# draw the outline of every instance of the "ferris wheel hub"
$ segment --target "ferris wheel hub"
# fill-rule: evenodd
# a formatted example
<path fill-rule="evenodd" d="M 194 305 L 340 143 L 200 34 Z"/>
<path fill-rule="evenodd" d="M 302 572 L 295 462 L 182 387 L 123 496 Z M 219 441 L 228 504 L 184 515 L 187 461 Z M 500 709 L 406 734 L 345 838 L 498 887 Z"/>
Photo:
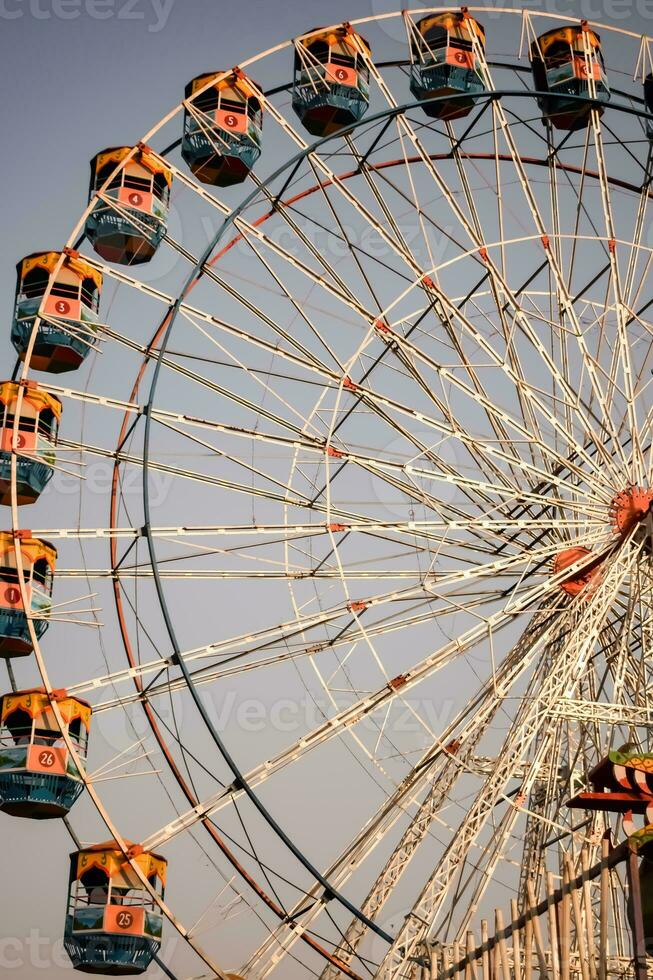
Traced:
<path fill-rule="evenodd" d="M 610 506 L 610 515 L 612 523 L 616 531 L 624 534 L 630 532 L 636 525 L 644 520 L 651 509 L 653 502 L 653 490 L 633 486 L 619 492 L 613 499 Z"/>
<path fill-rule="evenodd" d="M 560 588 L 569 596 L 576 597 L 597 577 L 598 565 L 594 562 L 571 573 L 569 577 L 560 582 Z M 553 575 L 557 575 L 582 560 L 590 557 L 591 551 L 585 547 L 577 546 L 562 551 L 556 555 L 553 561 L 552 570 Z"/>

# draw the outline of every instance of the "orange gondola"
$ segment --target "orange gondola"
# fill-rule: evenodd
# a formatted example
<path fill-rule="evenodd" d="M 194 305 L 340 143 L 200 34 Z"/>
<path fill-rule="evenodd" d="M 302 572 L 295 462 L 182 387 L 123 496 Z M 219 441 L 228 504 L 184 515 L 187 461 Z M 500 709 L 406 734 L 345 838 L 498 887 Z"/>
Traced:
<path fill-rule="evenodd" d="M 136 975 L 146 971 L 160 947 L 163 921 L 159 907 L 129 863 L 115 841 L 109 841 L 71 853 L 68 906 L 64 937 L 64 944 L 74 968 L 83 972 L 101 975 Z M 157 894 L 163 899 L 168 863 L 158 854 L 146 852 L 139 846 L 126 842 L 132 859 Z"/>
<path fill-rule="evenodd" d="M 11 340 L 21 359 L 30 351 L 30 366 L 35 370 L 58 373 L 77 369 L 97 342 L 96 336 L 99 304 L 103 278 L 101 273 L 72 250 L 67 250 L 63 255 L 59 252 L 36 252 L 22 259 L 17 265 L 17 286 Z M 39 320 L 36 336 L 32 338 L 33 330 L 37 316 Z"/>
<path fill-rule="evenodd" d="M 366 59 L 372 55 L 368 42 L 348 25 L 338 27 L 315 31 L 297 41 L 295 45 L 294 74 L 292 107 L 309 133 L 319 137 L 327 136 L 361 120 L 369 106 L 369 68 Z"/>
<path fill-rule="evenodd" d="M 63 723 L 61 727 L 52 707 L 50 699 L 43 688 L 7 693 L 0 701 L 0 810 L 11 815 L 33 819 L 44 819 L 65 816 L 83 791 L 83 783 L 63 737 L 64 731 L 68 736 L 83 762 L 86 756 L 92 709 L 84 700 L 68 695 L 66 691 L 55 692 L 52 699 L 56 701 Z"/>
<path fill-rule="evenodd" d="M 14 533 L 8 531 L 0 532 L 0 657 L 9 658 L 29 655 L 33 648 L 29 624 L 30 620 L 37 638 L 41 637 L 47 630 L 57 553 L 56 549 L 49 543 L 33 537 L 30 531 L 22 530 Z M 16 539 L 18 540 L 22 566 L 23 587 L 18 571 L 15 546 Z"/>
<path fill-rule="evenodd" d="M 198 76 L 188 83 L 185 92 L 184 132 L 181 149 L 182 156 L 195 176 L 202 182 L 223 187 L 243 182 L 261 154 L 263 112 L 257 87 L 241 72 L 233 72 L 222 78 L 216 73 L 206 73 Z M 217 81 L 205 88 L 213 78 Z"/>
<path fill-rule="evenodd" d="M 36 501 L 52 477 L 58 428 L 63 408 L 59 399 L 43 390 L 33 381 L 23 385 L 20 411 L 18 405 L 21 386 L 14 382 L 0 383 L 0 504 L 11 505 L 12 465 L 12 454 L 16 453 L 16 498 L 19 505 L 31 504 Z M 14 433 L 17 412 L 17 431 Z"/>
<path fill-rule="evenodd" d="M 554 127 L 563 130 L 577 130 L 587 125 L 592 107 L 603 113 L 602 103 L 609 101 L 610 94 L 599 35 L 588 27 L 584 20 L 578 27 L 565 26 L 550 30 L 531 43 L 531 64 L 535 86 L 538 92 L 547 94 L 538 96 L 538 104 L 543 112 L 544 122 L 549 120 Z"/>
<path fill-rule="evenodd" d="M 100 196 L 86 222 L 86 234 L 92 246 L 101 257 L 110 262 L 129 265 L 148 262 L 154 255 L 166 231 L 167 225 L 172 172 L 163 162 L 146 147 L 121 146 L 107 149 L 97 154 L 91 162 L 90 200 L 99 192 Z"/>
<path fill-rule="evenodd" d="M 466 12 L 447 12 L 425 16 L 414 25 L 410 22 L 410 39 L 411 61 L 410 89 L 414 96 L 425 103 L 423 107 L 425 113 L 432 118 L 451 120 L 467 116 L 473 107 L 476 95 L 484 90 L 485 86 L 478 70 L 478 49 L 485 50 L 485 32 L 483 26 Z"/>

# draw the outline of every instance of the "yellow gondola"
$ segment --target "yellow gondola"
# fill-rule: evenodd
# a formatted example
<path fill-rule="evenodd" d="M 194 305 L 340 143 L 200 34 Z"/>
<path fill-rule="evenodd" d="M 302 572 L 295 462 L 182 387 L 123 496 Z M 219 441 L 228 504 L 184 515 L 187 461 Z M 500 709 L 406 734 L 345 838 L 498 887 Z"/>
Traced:
<path fill-rule="evenodd" d="M 133 975 L 145 972 L 160 947 L 162 934 L 162 917 L 158 906 L 133 870 L 114 840 L 71 853 L 68 906 L 64 937 L 64 944 L 74 968 L 83 972 L 104 975 Z M 157 894 L 163 898 L 168 863 L 160 855 L 143 851 L 140 846 L 127 843 L 130 855 Z"/>
<path fill-rule="evenodd" d="M 85 761 L 92 712 L 89 704 L 78 698 L 68 696 L 67 691 L 56 691 L 53 696 L 63 720 L 63 729 L 56 719 L 50 700 L 42 687 L 6 694 L 0 701 L 0 810 L 11 815 L 33 819 L 46 819 L 66 815 L 83 791 L 83 784 L 63 738 L 63 731 L 67 733 L 81 759 Z"/>
<path fill-rule="evenodd" d="M 346 24 L 339 27 L 311 32 L 310 36 L 299 39 L 295 44 L 294 77 L 292 105 L 305 128 L 314 136 L 324 137 L 358 121 L 363 117 L 369 106 L 369 68 L 365 57 L 371 57 L 371 49 L 366 40 Z"/>
<path fill-rule="evenodd" d="M 95 205 L 86 222 L 86 234 L 95 251 L 107 261 L 128 265 L 145 263 L 153 257 L 166 231 L 172 175 L 171 170 L 145 146 L 134 149 L 128 146 L 108 148 L 97 154 L 91 162 L 90 199 L 100 190 L 102 195 Z M 118 166 L 118 172 L 111 177 Z"/>
<path fill-rule="evenodd" d="M 8 381 L 0 384 L 0 504 L 11 505 L 12 449 L 16 451 L 16 481 L 17 503 L 22 506 L 35 502 L 52 477 L 58 429 L 62 412 L 62 405 L 58 398 L 40 389 L 34 381 L 24 384 L 16 437 L 14 438 L 14 429 L 20 385 L 14 382 Z"/>
<path fill-rule="evenodd" d="M 77 369 L 95 345 L 100 296 L 102 287 L 102 274 L 72 250 L 66 250 L 61 264 L 61 253 L 53 251 L 32 253 L 17 264 L 17 286 L 11 340 L 22 361 L 31 345 L 30 366 L 36 370 L 59 373 Z M 34 323 L 38 315 L 40 321 L 35 339 L 31 346 Z"/>
<path fill-rule="evenodd" d="M 22 530 L 14 533 L 8 531 L 0 532 L 0 658 L 28 656 L 33 650 L 26 612 L 27 607 L 35 634 L 40 638 L 47 629 L 57 552 L 49 543 L 33 537 L 30 531 Z M 18 539 L 25 583 L 24 590 L 20 586 L 15 550 L 15 539 Z"/>
<path fill-rule="evenodd" d="M 222 78 L 216 73 L 206 73 L 198 76 L 188 83 L 185 92 L 184 132 L 181 149 L 182 156 L 195 176 L 203 182 L 218 186 L 227 186 L 243 182 L 261 154 L 263 113 L 257 87 L 241 72 L 237 70 Z M 212 79 L 219 79 L 203 91 L 199 91 Z"/>
<path fill-rule="evenodd" d="M 478 71 L 477 46 L 485 50 L 485 32 L 483 26 L 467 13 L 463 11 L 427 15 L 410 27 L 411 73 L 409 86 L 413 95 L 421 101 L 437 99 L 426 103 L 423 107 L 425 113 L 432 118 L 452 120 L 468 115 L 474 104 L 474 96 L 484 90 L 484 83 Z"/>
<path fill-rule="evenodd" d="M 550 94 L 538 96 L 538 103 L 543 113 L 543 122 L 549 120 L 554 127 L 563 130 L 577 130 L 587 125 L 592 107 L 597 107 L 602 115 L 603 107 L 599 104 L 609 101 L 610 94 L 601 46 L 600 36 L 583 21 L 578 27 L 568 26 L 552 29 L 531 43 L 531 64 L 535 86 L 538 92 Z"/>

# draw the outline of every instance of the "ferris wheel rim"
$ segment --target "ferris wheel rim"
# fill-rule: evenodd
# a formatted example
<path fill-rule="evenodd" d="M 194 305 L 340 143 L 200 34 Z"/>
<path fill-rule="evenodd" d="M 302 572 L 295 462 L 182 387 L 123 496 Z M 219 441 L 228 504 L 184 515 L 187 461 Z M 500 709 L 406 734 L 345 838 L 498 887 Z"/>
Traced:
<path fill-rule="evenodd" d="M 144 447 L 143 481 L 146 517 L 144 529 L 152 562 L 157 591 L 167 629 L 186 683 L 214 742 L 232 770 L 235 779 L 270 825 L 295 855 L 326 889 L 352 913 L 388 942 L 393 940 L 383 933 L 333 887 L 295 846 L 272 815 L 260 802 L 206 712 L 191 675 L 186 665 L 167 609 L 154 540 L 151 531 L 148 476 L 149 466 L 149 449 L 147 436 Z M 151 356 L 156 359 L 156 367 L 147 400 L 145 428 L 148 432 L 152 417 L 151 413 L 158 385 L 159 371 L 181 303 L 194 282 L 199 279 L 208 260 L 223 238 L 227 230 L 260 194 L 262 189 L 322 146 L 339 140 L 344 134 L 357 130 L 360 126 L 390 117 L 402 115 L 424 104 L 415 100 L 395 108 L 387 108 L 336 133 L 322 138 L 301 150 L 270 175 L 226 217 L 222 225 L 190 273 L 176 300 L 173 308 L 166 317 L 167 323 L 161 334 L 162 340 Z M 508 89 L 481 93 L 477 101 L 500 99 L 506 97 L 536 99 L 546 93 Z M 648 112 L 629 106 L 611 104 L 610 108 L 618 112 L 622 109 L 636 117 L 651 118 Z M 574 101 L 582 102 L 582 97 L 572 97 Z M 436 103 L 443 98 L 428 100 Z"/>
<path fill-rule="evenodd" d="M 161 367 L 182 301 L 192 286 L 200 277 L 206 264 L 229 228 L 260 194 L 264 188 L 304 159 L 329 143 L 339 141 L 343 135 L 356 131 L 359 127 L 404 114 L 424 104 L 414 100 L 396 108 L 388 108 L 316 141 L 298 152 L 270 175 L 229 214 L 190 272 L 166 318 L 167 323 L 161 334 L 161 342 L 150 356 L 155 360 L 155 368 L 145 407 L 145 433 L 143 451 L 143 490 L 145 517 L 144 531 L 151 559 L 157 593 L 167 632 L 172 643 L 175 657 L 195 704 L 214 743 L 232 771 L 234 779 L 278 836 L 304 866 L 333 897 L 364 924 L 387 942 L 392 944 L 393 938 L 373 922 L 325 879 L 319 870 L 293 842 L 254 791 L 207 713 L 184 659 L 169 612 L 160 575 L 156 547 L 151 531 L 151 514 L 149 492 L 149 437 L 153 408 Z M 533 100 L 545 94 L 537 91 L 500 90 L 479 95 L 478 101 L 515 97 Z M 627 106 L 623 106 L 632 115 L 651 118 L 647 112 Z M 444 96 L 425 101 L 435 103 L 443 101 Z M 577 96 L 571 98 L 580 103 L 586 101 Z M 454 95 L 452 99 L 457 100 L 465 96 Z M 623 107 L 613 105 L 618 112 Z"/>

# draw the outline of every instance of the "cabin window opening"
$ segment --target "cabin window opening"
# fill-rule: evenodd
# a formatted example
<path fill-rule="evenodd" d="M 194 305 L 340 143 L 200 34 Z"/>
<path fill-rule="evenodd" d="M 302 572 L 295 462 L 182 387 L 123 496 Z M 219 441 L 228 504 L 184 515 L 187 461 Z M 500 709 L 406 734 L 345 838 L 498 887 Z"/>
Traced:
<path fill-rule="evenodd" d="M 55 281 L 52 286 L 51 295 L 76 300 L 79 298 L 79 294 L 80 288 L 79 283 L 72 284 L 59 281 Z"/>
<path fill-rule="evenodd" d="M 95 312 L 97 312 L 99 307 L 99 292 L 95 280 L 90 277 L 86 277 L 82 280 L 81 291 L 81 299 L 84 304 Z"/>
<path fill-rule="evenodd" d="M 38 558 L 33 566 L 32 577 L 35 583 L 42 586 L 49 591 L 52 581 L 52 571 L 50 566 L 45 558 Z"/>
<path fill-rule="evenodd" d="M 23 432 L 34 432 L 36 428 L 37 419 L 34 417 L 20 416 L 18 426 L 19 430 Z M 5 414 L 4 423 L 4 429 L 13 429 L 15 418 L 15 413 L 7 411 Z"/>
<path fill-rule="evenodd" d="M 223 97 L 220 99 L 220 108 L 224 110 L 242 114 L 245 109 L 245 101 L 242 99 Z"/>
<path fill-rule="evenodd" d="M 250 96 L 247 102 L 247 113 L 254 121 L 260 124 L 262 112 L 260 101 L 256 96 Z"/>
<path fill-rule="evenodd" d="M 80 745 L 82 741 L 82 721 L 80 717 L 76 717 L 71 720 L 68 726 L 69 735 Z"/>
<path fill-rule="evenodd" d="M 46 438 L 53 441 L 56 435 L 57 421 L 54 413 L 50 408 L 45 408 L 40 413 L 38 419 L 38 432 Z"/>
<path fill-rule="evenodd" d="M 18 583 L 18 573 L 16 567 L 8 566 L 0 566 L 0 581 L 7 583 Z M 25 572 L 29 572 L 27 568 Z"/>
<path fill-rule="evenodd" d="M 202 93 L 191 101 L 196 110 L 208 114 L 212 113 L 218 109 L 220 100 L 220 95 L 218 90 L 213 87 Z"/>
<path fill-rule="evenodd" d="M 48 271 L 41 267 L 36 266 L 32 269 L 22 278 L 21 289 L 23 296 L 28 299 L 42 296 L 47 288 L 50 277 Z"/>
<path fill-rule="evenodd" d="M 155 173 L 153 181 L 153 189 L 155 196 L 165 204 L 168 203 L 170 189 L 164 174 L 160 173 Z"/>
<path fill-rule="evenodd" d="M 432 50 L 446 48 L 449 42 L 449 32 L 443 27 L 439 25 L 434 25 L 426 30 L 421 36 L 423 40 L 423 45 L 419 45 L 428 51 L 429 47 Z"/>
<path fill-rule="evenodd" d="M 544 59 L 547 68 L 554 68 L 571 62 L 573 58 L 573 54 L 571 46 L 566 41 L 556 41 L 548 49 Z"/>
<path fill-rule="evenodd" d="M 325 63 L 328 61 L 330 49 L 327 42 L 322 40 L 317 40 L 310 43 L 307 49 L 318 61 Z"/>
<path fill-rule="evenodd" d="M 92 905 L 106 905 L 108 902 L 109 890 L 109 877 L 105 872 L 98 868 L 92 868 L 82 874 L 80 880 L 86 891 L 87 904 Z"/>
<path fill-rule="evenodd" d="M 26 745 L 31 743 L 32 735 L 33 720 L 29 713 L 22 709 L 17 709 L 11 713 L 5 721 L 5 725 L 16 745 Z"/>
<path fill-rule="evenodd" d="M 116 166 L 115 162 L 107 163 L 97 171 L 95 179 L 94 189 L 97 190 L 101 189 L 110 176 L 114 171 Z M 117 174 L 112 179 L 105 189 L 105 191 L 119 189 L 122 185 L 123 171 L 119 170 Z"/>
<path fill-rule="evenodd" d="M 127 188 L 139 191 L 145 193 L 150 193 L 152 189 L 152 182 L 151 178 L 144 178 L 129 173 L 125 173 L 123 181 L 123 186 Z"/>

